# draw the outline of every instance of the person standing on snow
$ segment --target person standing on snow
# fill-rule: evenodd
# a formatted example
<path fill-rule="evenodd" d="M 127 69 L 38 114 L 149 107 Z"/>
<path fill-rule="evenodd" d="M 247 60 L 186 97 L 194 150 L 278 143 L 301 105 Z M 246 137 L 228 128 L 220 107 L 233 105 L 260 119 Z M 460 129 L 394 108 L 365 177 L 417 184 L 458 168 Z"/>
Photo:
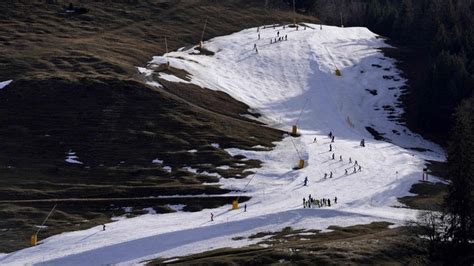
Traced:
<path fill-rule="evenodd" d="M 259 41 L 261 37 L 260 36 L 260 32 L 258 35 L 258 39 Z"/>
<path fill-rule="evenodd" d="M 333 135 L 331 130 L 330 133 L 328 135 L 329 138 L 332 138 Z"/>
<path fill-rule="evenodd" d="M 324 179 L 327 179 L 327 173 L 324 174 Z"/>
<path fill-rule="evenodd" d="M 348 173 L 347 169 L 345 169 L 345 175 L 349 174 Z"/>
<path fill-rule="evenodd" d="M 356 173 L 356 167 L 354 167 L 353 172 L 354 173 Z"/>
<path fill-rule="evenodd" d="M 279 31 L 277 31 L 277 37 L 279 37 Z"/>
<path fill-rule="evenodd" d="M 247 207 L 245 203 L 244 206 L 244 212 L 246 212 Z"/>
<path fill-rule="evenodd" d="M 313 143 L 317 143 L 317 138 L 315 137 L 313 141 Z"/>
<path fill-rule="evenodd" d="M 103 230 L 101 231 L 105 231 L 106 229 L 106 225 L 105 224 L 101 225 L 103 226 Z"/>
<path fill-rule="evenodd" d="M 343 161 L 342 155 L 340 155 L 339 161 Z"/>
<path fill-rule="evenodd" d="M 334 134 L 331 139 L 331 142 L 334 143 L 335 138 Z"/>
<path fill-rule="evenodd" d="M 333 172 L 331 170 L 329 178 L 332 178 L 333 176 Z"/>
<path fill-rule="evenodd" d="M 335 153 L 333 153 L 332 156 L 332 160 L 336 159 L 335 158 Z"/>
<path fill-rule="evenodd" d="M 329 144 L 329 151 L 332 151 L 332 146 L 333 145 Z"/>
<path fill-rule="evenodd" d="M 360 143 L 360 146 L 365 147 L 365 139 L 362 139 Z"/>
<path fill-rule="evenodd" d="M 352 161 L 351 156 L 349 159 L 349 162 L 351 165 Z"/>
<path fill-rule="evenodd" d="M 359 167 L 358 171 L 361 172 L 362 167 L 359 165 Z"/>
<path fill-rule="evenodd" d="M 287 35 L 285 35 L 285 42 L 287 39 Z"/>
<path fill-rule="evenodd" d="M 214 214 L 213 213 L 209 214 L 211 215 L 211 221 L 214 221 Z"/>
<path fill-rule="evenodd" d="M 331 207 L 331 202 L 329 198 L 328 201 L 328 206 Z"/>
<path fill-rule="evenodd" d="M 307 199 L 303 198 L 303 207 L 306 208 L 306 200 Z"/>
<path fill-rule="evenodd" d="M 307 186 L 308 181 L 308 177 L 306 176 L 304 180 L 304 186 Z"/>
<path fill-rule="evenodd" d="M 337 197 L 335 197 L 334 200 L 334 204 L 337 204 Z"/>

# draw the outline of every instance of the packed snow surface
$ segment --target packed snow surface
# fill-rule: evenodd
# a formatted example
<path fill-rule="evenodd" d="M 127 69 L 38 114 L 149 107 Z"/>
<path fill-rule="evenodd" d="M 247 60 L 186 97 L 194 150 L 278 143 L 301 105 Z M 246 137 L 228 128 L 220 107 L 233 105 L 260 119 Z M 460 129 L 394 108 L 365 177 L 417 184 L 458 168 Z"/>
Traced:
<path fill-rule="evenodd" d="M 237 247 L 259 242 L 244 237 L 263 231 L 276 231 L 288 226 L 299 229 L 326 229 L 331 225 L 347 226 L 385 220 L 398 225 L 415 217 L 417 212 L 406 208 L 396 208 L 398 197 L 409 195 L 409 188 L 420 179 L 425 159 L 444 160 L 444 154 L 439 147 L 412 133 L 402 125 L 387 118 L 386 107 L 394 107 L 390 115 L 399 115 L 403 111 L 395 107 L 400 91 L 405 82 L 395 67 L 394 60 L 384 57 L 379 48 L 388 46 L 382 39 L 365 28 L 343 28 L 313 25 L 306 28 L 260 28 L 261 39 L 257 41 L 257 27 L 204 42 L 205 48 L 215 52 L 213 56 L 199 54 L 195 49 L 182 49 L 154 59 L 149 67 L 169 61 L 172 67 L 186 70 L 190 75 L 191 83 L 214 90 L 224 91 L 265 116 L 261 119 L 274 127 L 289 131 L 292 125 L 297 125 L 301 136 L 296 138 L 287 136 L 270 151 L 250 151 L 227 149 L 230 154 L 240 154 L 263 161 L 263 166 L 255 174 L 243 179 L 220 179 L 222 186 L 252 197 L 247 203 L 247 211 L 230 209 L 230 205 L 194 213 L 180 212 L 165 214 L 148 214 L 107 224 L 107 231 L 101 231 L 101 227 L 57 235 L 41 241 L 40 245 L 0 257 L 0 264 L 95 265 L 123 263 L 130 264 L 158 257 L 173 257 L 223 247 Z M 338 203 L 324 208 L 303 208 L 302 201 L 310 194 L 317 199 L 338 197 Z M 374 128 L 389 141 L 375 141 L 365 127 Z M 293 170 L 300 158 L 307 163 L 302 170 Z M 287 40 L 274 42 L 278 32 L 280 37 L 287 36 Z M 330 131 L 336 136 L 333 144 L 327 136 Z M 362 168 L 353 173 L 355 160 Z M 366 140 L 366 148 L 359 145 L 361 138 Z M 308 186 L 302 186 L 306 176 L 309 180 Z M 334 75 L 336 68 L 341 71 L 342 76 Z M 412 148 L 428 149 L 422 153 Z M 237 235 L 245 238 L 232 241 Z M 141 69 L 142 74 L 149 75 L 148 71 Z M 214 221 L 210 221 L 210 214 L 214 213 Z"/>
<path fill-rule="evenodd" d="M 77 155 L 76 157 L 76 153 L 70 150 L 67 154 L 65 161 L 68 163 L 73 164 L 84 164 L 77 159 L 79 159 Z"/>

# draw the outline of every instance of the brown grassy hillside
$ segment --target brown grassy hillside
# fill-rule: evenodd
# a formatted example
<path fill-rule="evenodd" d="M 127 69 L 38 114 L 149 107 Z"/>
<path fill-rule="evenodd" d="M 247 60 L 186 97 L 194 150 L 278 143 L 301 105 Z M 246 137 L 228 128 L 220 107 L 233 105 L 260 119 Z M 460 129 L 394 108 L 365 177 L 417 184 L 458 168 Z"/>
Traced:
<path fill-rule="evenodd" d="M 244 4 L 239 1 L 176 1 L 168 3 L 157 1 L 82 1 L 75 6 L 88 8 L 87 14 L 66 15 L 63 8 L 65 1 L 0 1 L 0 80 L 15 80 L 0 93 L 0 253 L 28 246 L 28 240 L 54 203 L 58 203 L 57 210 L 40 235 L 40 239 L 64 231 L 85 228 L 108 221 L 111 216 L 124 214 L 122 207 L 134 207 L 132 215 L 143 213 L 143 208 L 152 206 L 159 212 L 171 211 L 164 205 L 171 202 L 140 200 L 144 197 L 179 194 L 221 194 L 227 192 L 216 186 L 201 186 L 202 182 L 213 183 L 218 181 L 216 177 L 184 171 L 182 167 L 189 166 L 204 171 L 215 171 L 215 165 L 235 166 L 228 170 L 217 170 L 224 178 L 244 176 L 243 170 L 256 167 L 261 162 L 229 156 L 222 148 L 237 147 L 249 149 L 257 144 L 272 146 L 272 142 L 281 138 L 282 133 L 243 118 L 240 114 L 248 114 L 248 106 L 236 101 L 226 94 L 180 84 L 165 84 L 165 91 L 146 87 L 135 66 L 144 66 L 153 56 L 164 52 L 164 36 L 168 37 L 169 49 L 196 44 L 200 38 L 204 19 L 208 17 L 209 23 L 204 38 L 227 34 L 247 27 L 270 23 L 291 21 L 291 14 L 283 10 L 265 9 L 259 5 Z M 193 211 L 230 202 L 227 197 L 189 201 L 187 210 Z M 65 162 L 68 151 L 74 151 L 83 165 L 73 165 Z M 165 165 L 154 165 L 150 162 L 156 158 L 163 160 Z M 221 143 L 221 148 L 212 147 L 211 143 Z M 189 149 L 197 149 L 197 153 L 188 153 Z M 164 166 L 172 167 L 169 173 Z M 307 21 L 315 19 L 300 17 Z"/>

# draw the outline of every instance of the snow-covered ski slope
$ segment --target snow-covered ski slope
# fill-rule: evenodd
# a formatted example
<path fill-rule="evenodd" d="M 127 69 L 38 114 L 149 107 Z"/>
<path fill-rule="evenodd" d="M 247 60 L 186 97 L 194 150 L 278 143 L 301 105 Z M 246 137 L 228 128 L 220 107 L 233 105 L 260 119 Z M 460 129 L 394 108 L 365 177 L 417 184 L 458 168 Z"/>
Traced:
<path fill-rule="evenodd" d="M 201 55 L 196 49 L 181 49 L 161 57 L 155 57 L 145 72 L 150 73 L 154 66 L 169 60 L 173 67 L 183 69 L 191 73 L 191 83 L 215 90 L 223 90 L 263 115 L 262 120 L 272 126 L 288 131 L 297 122 L 302 136 L 297 138 L 286 137 L 271 151 L 247 151 L 228 149 L 230 154 L 241 154 L 264 161 L 263 167 L 256 170 L 257 174 L 244 179 L 220 179 L 224 187 L 240 190 L 253 178 L 242 194 L 253 197 L 247 204 L 247 211 L 230 209 L 230 205 L 194 213 L 149 214 L 108 224 L 106 232 L 100 227 L 58 235 L 42 241 L 40 245 L 0 257 L 0 264 L 97 265 L 121 263 L 130 264 L 157 257 L 173 257 L 223 247 L 236 247 L 246 245 L 259 240 L 231 240 L 237 236 L 245 236 L 264 231 L 276 231 L 288 226 L 307 229 L 325 229 L 331 225 L 347 226 L 375 221 L 388 221 L 398 225 L 416 216 L 416 211 L 400 207 L 396 197 L 406 196 L 412 184 L 420 180 L 424 159 L 443 160 L 445 156 L 439 147 L 412 133 L 402 125 L 388 120 L 387 106 L 395 106 L 405 80 L 400 77 L 393 60 L 385 57 L 378 49 L 387 46 L 382 39 L 365 28 L 343 28 L 313 25 L 306 28 L 260 28 L 261 39 L 257 41 L 257 27 L 204 42 L 205 48 L 215 52 L 213 56 Z M 330 198 L 333 206 L 307 209 L 302 207 L 303 196 L 307 199 L 310 193 L 315 199 Z M 384 134 L 391 142 L 375 141 L 365 128 L 369 126 Z M 301 156 L 308 163 L 303 170 L 293 170 Z M 330 139 L 326 136 L 331 130 L 334 134 L 333 152 L 329 152 Z M 277 32 L 288 40 L 270 44 L 271 40 L 277 37 Z M 355 160 L 362 166 L 362 172 L 352 173 Z M 178 77 L 163 75 L 166 80 L 181 81 Z M 333 75 L 336 67 L 343 73 L 340 77 Z M 366 139 L 366 147 L 359 147 L 361 138 Z M 302 186 L 305 176 L 309 178 L 309 186 Z M 409 148 L 424 148 L 430 151 L 420 152 Z M 334 176 L 323 180 L 324 173 Z M 215 214 L 214 221 L 210 221 L 210 212 Z M 377 95 L 370 94 L 368 90 L 377 90 Z M 395 107 L 394 115 L 402 111 Z M 252 48 L 257 44 L 258 53 Z M 332 201 L 337 195 L 338 203 Z M 335 152 L 335 160 L 330 159 Z"/>

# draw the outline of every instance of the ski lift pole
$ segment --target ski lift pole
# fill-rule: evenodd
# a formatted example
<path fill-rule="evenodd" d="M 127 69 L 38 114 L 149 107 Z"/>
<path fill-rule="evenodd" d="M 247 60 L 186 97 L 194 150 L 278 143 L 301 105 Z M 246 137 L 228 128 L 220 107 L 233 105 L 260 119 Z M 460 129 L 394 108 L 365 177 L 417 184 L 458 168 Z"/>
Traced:
<path fill-rule="evenodd" d="M 31 245 L 34 246 L 37 244 L 37 237 L 40 231 L 54 211 L 57 206 L 57 204 L 55 204 L 47 216 L 39 227 L 37 231 L 31 237 Z"/>
<path fill-rule="evenodd" d="M 55 204 L 45 219 L 41 225 L 38 229 L 35 234 L 37 235 L 45 224 L 53 212 L 57 206 L 57 204 Z"/>
<path fill-rule="evenodd" d="M 310 99 L 308 99 L 310 98 L 306 99 L 305 104 L 304 104 L 302 109 L 301 110 L 299 115 L 296 121 L 295 125 L 298 125 L 300 119 L 302 114 L 306 107 L 306 106 L 308 103 Z"/>
<path fill-rule="evenodd" d="M 167 38 L 165 35 L 165 44 L 166 54 L 168 54 L 168 49 Z M 166 66 L 169 71 L 170 67 L 170 63 L 168 59 L 167 58 L 166 65 Z"/>
<path fill-rule="evenodd" d="M 205 30 L 207 25 L 208 17 L 206 17 L 206 18 L 203 29 L 201 36 L 200 44 L 200 48 L 204 47 L 203 46 L 203 41 Z"/>
<path fill-rule="evenodd" d="M 298 131 L 298 124 L 302 114 L 305 109 L 306 106 L 309 101 L 309 97 L 305 102 L 296 121 L 294 125 L 293 123 L 291 134 L 291 135 L 295 137 L 299 136 Z"/>
<path fill-rule="evenodd" d="M 341 72 L 340 71 L 337 67 L 335 63 L 334 59 L 332 55 L 329 51 L 327 47 L 325 46 L 324 46 L 327 52 L 331 59 L 331 61 L 332 61 L 335 68 L 335 75 L 337 76 L 341 76 Z"/>
<path fill-rule="evenodd" d="M 293 25 L 296 26 L 296 13 L 295 0 L 293 0 Z"/>
<path fill-rule="evenodd" d="M 290 138 L 291 141 L 296 151 L 299 158 L 298 164 L 296 168 L 294 169 L 300 169 L 304 168 L 305 164 L 305 160 L 303 159 L 301 155 L 292 138 Z"/>

